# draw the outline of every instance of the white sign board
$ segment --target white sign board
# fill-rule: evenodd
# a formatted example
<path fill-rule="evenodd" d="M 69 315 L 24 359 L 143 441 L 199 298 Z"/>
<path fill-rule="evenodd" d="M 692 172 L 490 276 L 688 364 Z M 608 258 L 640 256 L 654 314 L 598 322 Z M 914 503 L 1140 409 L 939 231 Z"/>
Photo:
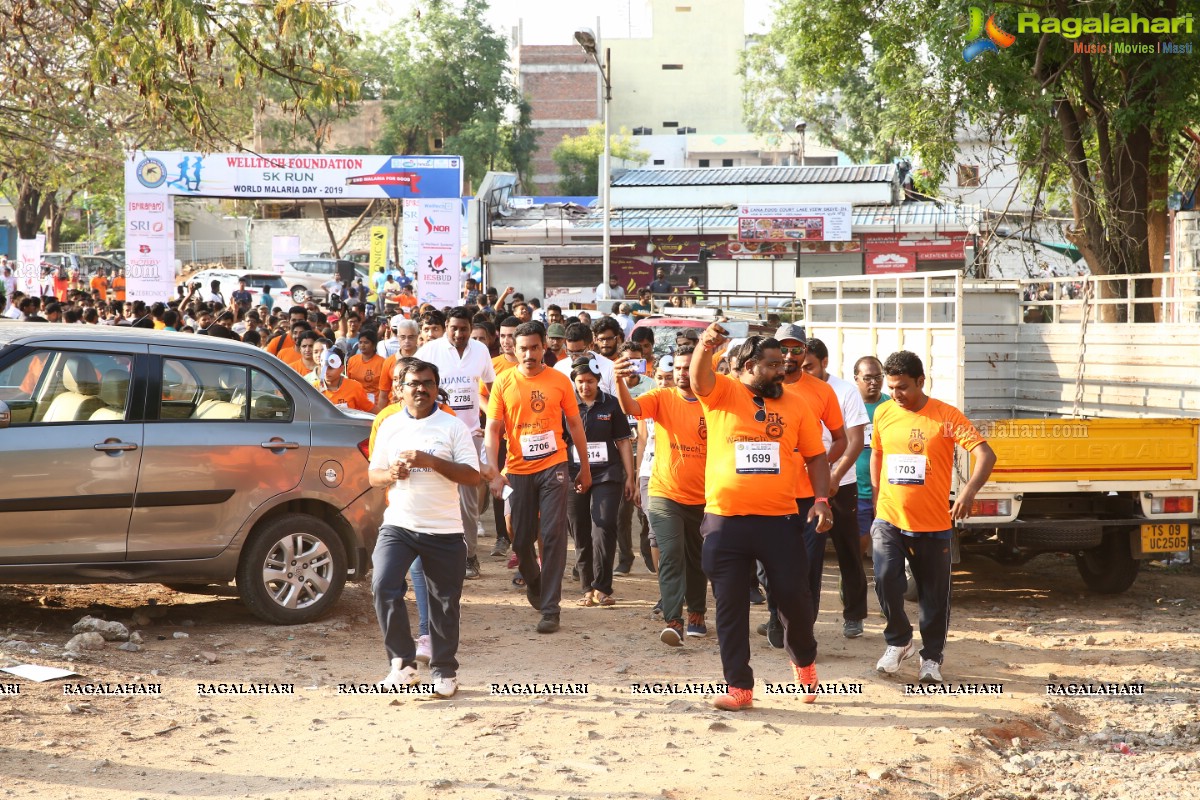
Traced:
<path fill-rule="evenodd" d="M 417 296 L 420 303 L 428 302 L 439 308 L 458 305 L 461 301 L 461 275 L 460 260 L 462 203 L 459 199 L 420 200 L 416 234 L 417 244 Z"/>
<path fill-rule="evenodd" d="M 829 204 L 739 205 L 738 240 L 744 242 L 834 241 L 851 241 L 852 205 L 848 203 L 833 203 Z"/>
<path fill-rule="evenodd" d="M 142 300 L 148 304 L 168 300 L 174 294 L 175 278 L 175 243 L 173 197 L 160 195 L 126 194 L 126 301 Z"/>
<path fill-rule="evenodd" d="M 41 263 L 44 250 L 45 235 L 39 234 L 34 240 L 18 240 L 17 261 L 15 267 L 15 276 L 17 280 L 17 289 L 27 295 L 40 296 L 41 272 Z"/>
<path fill-rule="evenodd" d="M 125 194 L 147 194 L 185 196 L 213 196 L 262 199 L 267 198 L 327 199 L 332 198 L 377 199 L 460 197 L 462 184 L 463 159 L 459 156 L 343 155 L 228 153 L 207 154 L 190 151 L 136 151 L 127 158 L 125 172 Z"/>

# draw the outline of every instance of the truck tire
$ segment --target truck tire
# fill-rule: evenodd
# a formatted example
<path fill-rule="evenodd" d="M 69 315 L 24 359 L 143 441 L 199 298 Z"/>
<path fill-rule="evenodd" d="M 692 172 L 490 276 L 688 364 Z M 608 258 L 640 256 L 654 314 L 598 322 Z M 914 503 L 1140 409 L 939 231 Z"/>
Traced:
<path fill-rule="evenodd" d="M 310 622 L 324 614 L 340 597 L 347 578 L 347 561 L 343 545 L 335 531 L 324 521 L 308 514 L 290 513 L 271 520 L 254 531 L 242 553 L 237 573 L 237 587 L 242 601 L 256 617 L 274 624 L 290 625 Z"/>
<path fill-rule="evenodd" d="M 1105 530 L 1102 543 L 1097 547 L 1075 553 L 1077 567 L 1085 583 L 1091 591 L 1102 594 L 1118 594 L 1127 590 L 1133 583 L 1140 569 L 1140 561 L 1132 556 L 1129 541 L 1131 528 L 1109 528 Z"/>

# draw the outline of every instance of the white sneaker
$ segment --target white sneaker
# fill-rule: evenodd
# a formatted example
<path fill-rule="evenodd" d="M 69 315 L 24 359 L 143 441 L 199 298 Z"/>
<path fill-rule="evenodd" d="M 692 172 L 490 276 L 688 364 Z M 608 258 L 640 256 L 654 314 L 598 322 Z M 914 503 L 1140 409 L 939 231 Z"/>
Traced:
<path fill-rule="evenodd" d="M 434 686 L 434 693 L 438 698 L 447 699 L 452 697 L 456 694 L 458 687 L 458 682 L 456 677 L 443 677 L 435 681 Z"/>
<path fill-rule="evenodd" d="M 943 681 L 940 671 L 940 665 L 932 660 L 926 659 L 921 662 L 919 673 L 919 682 L 923 684 L 941 684 Z"/>
<path fill-rule="evenodd" d="M 393 658 L 391 661 L 391 670 L 385 679 L 379 682 L 379 685 L 386 687 L 394 686 L 403 687 L 414 685 L 419 682 L 418 672 L 415 667 L 403 665 L 403 660 L 399 658 Z"/>
<path fill-rule="evenodd" d="M 431 645 L 429 635 L 421 635 L 416 642 L 416 661 L 422 664 L 429 664 L 431 660 Z"/>
<path fill-rule="evenodd" d="M 913 656 L 916 652 L 915 643 L 911 640 L 905 646 L 888 646 L 876 666 L 878 672 L 889 674 L 893 674 L 899 671 L 901 662 Z"/>

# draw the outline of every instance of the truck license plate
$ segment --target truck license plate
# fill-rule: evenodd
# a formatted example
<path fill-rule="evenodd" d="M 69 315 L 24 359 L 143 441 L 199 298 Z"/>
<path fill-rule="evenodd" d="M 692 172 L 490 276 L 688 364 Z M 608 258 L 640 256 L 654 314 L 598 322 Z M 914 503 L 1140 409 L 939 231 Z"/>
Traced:
<path fill-rule="evenodd" d="M 1186 551 L 1189 547 L 1189 526 L 1185 524 L 1172 524 L 1158 523 L 1140 525 L 1141 549 L 1143 553 L 1171 552 Z"/>

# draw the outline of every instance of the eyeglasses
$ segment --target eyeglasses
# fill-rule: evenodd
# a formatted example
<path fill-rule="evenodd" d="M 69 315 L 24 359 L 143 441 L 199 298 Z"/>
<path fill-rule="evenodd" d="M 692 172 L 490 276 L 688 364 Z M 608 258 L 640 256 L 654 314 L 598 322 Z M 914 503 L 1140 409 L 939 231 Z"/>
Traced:
<path fill-rule="evenodd" d="M 781 347 L 781 351 L 785 356 L 789 354 L 797 356 L 801 356 L 806 354 L 807 350 L 806 346 L 800 345 L 802 346 L 790 347 Z"/>
<path fill-rule="evenodd" d="M 756 422 L 766 422 L 765 400 L 760 396 L 756 395 L 752 395 L 751 399 L 758 408 L 758 410 L 753 417 Z"/>
<path fill-rule="evenodd" d="M 404 386 L 410 389 L 417 389 L 421 388 L 432 389 L 437 387 L 437 381 L 431 380 L 425 380 L 423 381 L 409 381 L 402 384 Z"/>
<path fill-rule="evenodd" d="M 882 382 L 883 378 L 882 374 L 866 374 L 859 376 L 863 383 L 877 383 Z"/>

